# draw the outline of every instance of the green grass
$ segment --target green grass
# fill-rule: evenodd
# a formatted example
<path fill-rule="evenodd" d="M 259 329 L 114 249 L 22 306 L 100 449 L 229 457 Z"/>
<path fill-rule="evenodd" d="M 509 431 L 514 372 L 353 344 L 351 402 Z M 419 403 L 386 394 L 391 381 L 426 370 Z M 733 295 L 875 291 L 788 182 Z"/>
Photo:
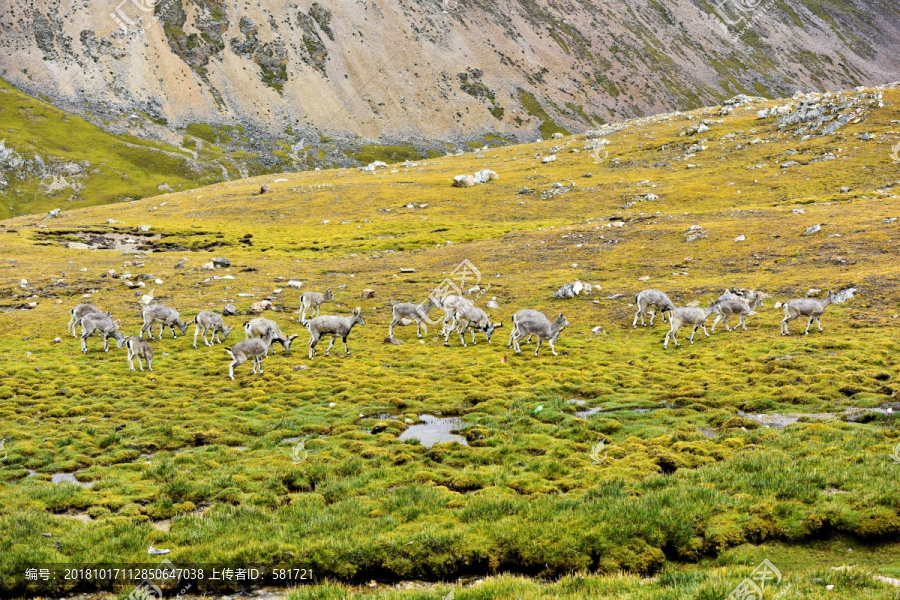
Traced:
<path fill-rule="evenodd" d="M 449 584 L 396 593 L 356 587 L 369 579 L 446 581 L 473 574 L 486 581 L 455 590 L 455 598 L 724 598 L 764 557 L 774 561 L 799 597 L 889 598 L 893 589 L 871 575 L 896 577 L 900 506 L 892 451 L 900 441 L 897 413 L 851 422 L 843 411 L 895 402 L 898 276 L 896 227 L 881 220 L 900 213 L 890 152 L 900 93 L 890 91 L 884 105 L 830 137 L 802 141 L 755 117 L 757 107 L 737 110 L 707 132 L 708 148 L 686 163 L 684 129 L 718 110 L 702 109 L 661 122 L 639 121 L 609 136 L 608 159 L 597 164 L 576 137 L 423 161 L 416 166 L 364 173 L 354 169 L 257 177 L 125 204 L 68 211 L 55 221 L 23 216 L 0 223 L 0 368 L 0 422 L 8 456 L 0 468 L 0 574 L 3 593 L 64 593 L 67 587 L 23 587 L 24 567 L 41 562 L 147 562 L 146 546 L 170 548 L 173 563 L 252 562 L 313 568 L 317 585 L 292 591 L 299 598 L 439 598 L 450 592 Z M 276 297 L 273 317 L 287 334 L 301 334 L 291 353 L 267 357 L 262 377 L 243 364 L 230 382 L 223 346 L 191 348 L 189 338 L 153 340 L 155 372 L 130 373 L 122 349 L 103 353 L 94 337 L 85 356 L 65 330 L 69 309 L 87 294 L 134 335 L 141 324 L 134 292 L 108 273 L 145 275 L 158 300 L 179 310 L 185 319 L 233 300 L 240 312 L 267 295 Z M 465 258 L 479 267 L 485 292 L 476 303 L 498 298 L 491 320 L 504 322 L 491 344 L 444 347 L 432 328 L 420 344 L 410 327 L 395 330 L 403 345 L 384 344 L 392 302 L 421 300 Z M 743 332 L 718 332 L 663 352 L 664 324 L 633 330 L 633 295 L 644 287 L 664 288 L 677 303 L 707 302 L 727 287 L 755 288 L 771 295 Z M 296 320 L 300 292 L 285 285 L 291 277 L 336 294 L 322 313 L 344 314 L 361 305 L 367 323 L 350 335 L 351 356 L 305 357 L 306 332 Z M 781 337 L 774 301 L 852 285 L 863 292 L 845 304 L 829 307 L 822 321 L 826 332 Z M 505 347 L 512 313 L 525 306 L 566 315 L 571 324 L 557 343 L 558 356 L 525 345 L 520 356 Z M 119 252 L 68 249 L 61 244 L 78 231 L 130 232 L 145 223 L 171 248 L 139 258 Z M 468 445 L 401 442 L 397 437 L 421 414 L 460 416 Z M 839 148 L 842 159 L 782 169 L 774 162 L 790 148 L 810 158 Z M 758 427 L 745 413 L 814 414 L 781 430 Z M 500 179 L 469 189 L 450 188 L 451 176 L 484 168 L 496 170 Z M 568 302 L 549 299 L 557 287 L 576 278 L 602 287 Z M 91 489 L 49 482 L 56 472 L 76 473 Z M 199 267 L 216 256 L 228 256 L 233 267 L 211 273 Z M 308 457 L 294 464 L 291 437 L 303 438 Z M 235 329 L 225 346 L 241 339 L 244 315 L 227 319 Z M 540 198 L 555 182 L 571 182 L 571 192 Z M 585 419 L 571 400 L 606 409 Z M 696 223 L 710 234 L 686 243 L 685 232 Z M 878 134 L 878 143 L 857 141 L 864 130 Z M 655 202 L 635 202 L 648 190 L 659 196 Z M 803 235 L 816 222 L 824 225 L 820 235 Z M 557 145 L 557 162 L 539 161 Z M 171 518 L 168 532 L 153 526 Z M 264 182 L 272 192 L 253 196 Z"/>

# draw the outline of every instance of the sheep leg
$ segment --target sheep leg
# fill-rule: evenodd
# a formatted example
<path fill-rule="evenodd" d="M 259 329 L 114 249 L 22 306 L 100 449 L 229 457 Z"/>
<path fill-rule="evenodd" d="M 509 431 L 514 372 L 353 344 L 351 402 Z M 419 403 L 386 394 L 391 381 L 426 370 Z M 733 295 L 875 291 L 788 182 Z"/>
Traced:
<path fill-rule="evenodd" d="M 199 334 L 201 328 L 200 324 L 196 325 L 192 348 L 197 348 L 197 338 Z M 204 340 L 206 343 L 206 337 L 204 333 Z"/>
<path fill-rule="evenodd" d="M 148 370 L 152 372 L 152 358 L 149 357 L 145 360 L 147 360 L 148 368 Z"/>
<path fill-rule="evenodd" d="M 726 328 L 727 331 L 731 332 L 733 330 L 729 327 L 728 322 L 728 321 L 731 315 L 727 315 L 724 317 L 724 321 L 723 323 Z"/>
<path fill-rule="evenodd" d="M 87 353 L 86 339 L 88 335 L 86 331 L 83 331 L 82 335 L 81 336 L 81 349 L 83 353 Z"/>
<path fill-rule="evenodd" d="M 747 316 L 743 315 L 740 318 L 740 324 L 744 332 L 747 330 L 746 323 L 746 317 Z"/>
<path fill-rule="evenodd" d="M 638 303 L 638 310 L 636 314 L 635 315 L 633 322 L 633 328 L 637 328 L 637 324 L 638 318 L 642 318 L 642 325 L 643 323 L 643 311 L 640 305 L 640 303 Z"/>
<path fill-rule="evenodd" d="M 534 353 L 537 358 L 539 351 L 542 342 L 542 338 L 539 336 L 537 341 L 537 345 Z"/>
<path fill-rule="evenodd" d="M 160 329 L 158 337 L 159 340 L 162 340 L 165 327 L 165 323 L 160 323 Z M 152 337 L 152 327 L 151 329 L 151 339 Z"/>
<path fill-rule="evenodd" d="M 264 357 L 258 357 L 257 359 L 258 371 L 261 376 L 263 374 L 262 359 Z"/>
<path fill-rule="evenodd" d="M 127 360 L 128 360 L 130 371 L 134 372 L 135 370 L 133 364 L 133 355 L 129 351 Z"/>
<path fill-rule="evenodd" d="M 476 339 L 476 329 L 477 328 L 473 327 L 471 332 L 472 334 L 472 345 L 476 345 L 477 344 Z"/>
<path fill-rule="evenodd" d="M 417 338 L 421 338 L 424 336 L 422 335 L 427 335 L 427 327 L 422 320 L 423 319 L 417 319 Z M 424 330 L 424 334 L 420 333 L 423 328 Z"/>
<path fill-rule="evenodd" d="M 462 346 L 467 348 L 467 343 L 466 345 L 464 334 L 466 329 L 460 322 L 456 329 L 460 337 Z"/>
<path fill-rule="evenodd" d="M 389 337 L 393 339 L 393 330 L 394 326 L 400 323 L 400 318 L 399 320 L 396 316 L 392 321 L 389 326 Z M 417 335 L 418 333 L 418 327 L 417 329 Z"/>
<path fill-rule="evenodd" d="M 175 326 L 174 324 L 170 324 L 169 326 L 173 335 L 173 339 L 175 339 L 177 338 Z"/>
<path fill-rule="evenodd" d="M 808 335 L 809 330 L 813 322 L 814 318 L 814 317 L 811 316 L 809 319 L 807 328 L 806 329 L 804 333 L 806 335 Z"/>
<path fill-rule="evenodd" d="M 556 352 L 554 344 L 553 339 L 549 339 L 551 340 L 548 340 L 548 345 L 549 343 L 552 352 L 554 356 L 558 356 L 558 353 Z"/>
<path fill-rule="evenodd" d="M 652 310 L 654 311 L 651 311 L 650 322 L 650 326 L 653 326 L 656 313 L 656 310 Z"/>
<path fill-rule="evenodd" d="M 108 342 L 109 338 L 104 332 L 104 351 L 107 352 L 109 351 L 109 346 Z"/>
<path fill-rule="evenodd" d="M 139 365 L 140 371 L 143 372 L 144 370 L 142 360 L 140 356 L 139 355 L 136 357 Z"/>
<path fill-rule="evenodd" d="M 348 357 L 350 354 L 349 348 L 347 342 L 347 338 L 345 335 L 342 339 L 343 342 L 345 347 L 345 353 Z"/>
<path fill-rule="evenodd" d="M 517 329 L 514 328 L 514 336 L 512 342 L 514 350 L 516 354 L 521 354 L 520 342 L 519 344 L 521 338 L 525 336 Z"/>
<path fill-rule="evenodd" d="M 333 335 L 329 344 L 326 350 L 325 355 L 328 356 L 336 338 Z"/>
<path fill-rule="evenodd" d="M 313 335 L 310 340 L 308 345 L 309 347 L 309 358 L 312 359 L 316 354 L 315 347 L 318 342 L 318 337 Z"/>
<path fill-rule="evenodd" d="M 715 329 L 717 324 L 722 320 L 722 315 L 717 315 L 712 325 L 711 330 L 713 334 L 715 333 Z"/>

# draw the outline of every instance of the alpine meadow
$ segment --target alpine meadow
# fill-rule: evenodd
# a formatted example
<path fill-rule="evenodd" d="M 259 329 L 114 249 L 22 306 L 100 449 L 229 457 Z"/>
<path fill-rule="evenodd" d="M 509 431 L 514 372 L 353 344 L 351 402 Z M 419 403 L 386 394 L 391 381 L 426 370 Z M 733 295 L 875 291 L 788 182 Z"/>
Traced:
<path fill-rule="evenodd" d="M 882 3 L 617 0 L 612 3 L 361 0 L 352 4 L 173 0 L 72 4 L 33 0 L 0 9 L 0 394 L 0 597 L 72 600 L 385 600 L 592 599 L 639 600 L 897 599 L 900 595 L 900 81 L 900 8 Z"/>

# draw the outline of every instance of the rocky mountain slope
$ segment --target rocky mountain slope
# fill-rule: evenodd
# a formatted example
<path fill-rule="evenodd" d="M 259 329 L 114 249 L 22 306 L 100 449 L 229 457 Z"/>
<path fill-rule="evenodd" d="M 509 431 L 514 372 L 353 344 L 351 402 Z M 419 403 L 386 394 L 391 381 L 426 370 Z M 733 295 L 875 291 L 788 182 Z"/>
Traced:
<path fill-rule="evenodd" d="M 110 131 L 134 133 L 180 144 L 185 129 L 199 123 L 244 129 L 231 142 L 262 151 L 268 159 L 288 167 L 346 163 L 345 145 L 330 142 L 360 138 L 385 144 L 413 143 L 393 149 L 395 157 L 448 141 L 458 143 L 495 135 L 521 140 L 562 130 L 577 131 L 624 118 L 714 103 L 740 92 L 786 97 L 798 89 L 826 91 L 895 80 L 900 68 L 900 5 L 889 1 L 833 0 L 766 1 L 624 0 L 596 3 L 571 0 L 448 0 L 262 1 L 251 4 L 230 0 L 138 0 L 93 2 L 31 1 L 6 4 L 0 15 L 0 74 L 18 88 L 90 118 Z"/>

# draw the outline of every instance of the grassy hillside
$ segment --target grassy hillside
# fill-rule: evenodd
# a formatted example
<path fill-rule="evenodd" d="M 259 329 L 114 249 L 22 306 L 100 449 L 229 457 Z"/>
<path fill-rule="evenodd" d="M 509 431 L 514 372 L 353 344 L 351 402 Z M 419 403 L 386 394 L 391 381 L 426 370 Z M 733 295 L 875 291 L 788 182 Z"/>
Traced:
<path fill-rule="evenodd" d="M 420 579 L 515 573 L 560 581 L 494 579 L 455 592 L 457 598 L 518 597 L 723 598 L 766 556 L 800 597 L 825 598 L 832 584 L 843 598 L 890 598 L 896 589 L 872 576 L 899 577 L 900 504 L 892 455 L 900 440 L 896 409 L 898 305 L 898 165 L 892 159 L 900 91 L 887 90 L 832 135 L 812 135 L 756 115 L 766 102 L 720 111 L 719 107 L 629 123 L 607 134 L 606 152 L 585 152 L 583 135 L 391 167 L 371 173 L 349 170 L 255 178 L 123 204 L 66 211 L 60 219 L 16 218 L 1 223 L 0 412 L 8 456 L 0 469 L 0 572 L 3 591 L 61 593 L 73 583 L 25 583 L 21 574 L 32 563 L 148 561 L 147 545 L 170 549 L 173 563 L 254 563 L 314 569 L 315 582 Z M 122 331 L 135 335 L 141 325 L 136 297 L 153 288 L 157 300 L 180 310 L 185 319 L 232 301 L 241 312 L 263 298 L 274 297 L 273 317 L 287 334 L 301 334 L 291 352 L 268 357 L 261 377 L 242 364 L 232 383 L 223 346 L 191 348 L 190 337 L 154 339 L 155 371 L 131 373 L 120 348 L 105 354 L 94 337 L 85 356 L 65 330 L 69 308 L 86 298 L 123 320 Z M 433 329 L 419 342 L 410 326 L 395 330 L 403 345 L 384 344 L 392 302 L 422 300 L 466 258 L 481 271 L 479 306 L 497 297 L 491 320 L 504 322 L 491 344 L 444 347 Z M 717 331 L 663 352 L 664 323 L 632 329 L 634 293 L 646 287 L 664 289 L 679 305 L 714 300 L 725 287 L 754 288 L 770 295 L 744 332 Z M 360 305 L 367 323 L 350 334 L 351 355 L 306 357 L 307 334 L 296 319 L 300 291 L 286 285 L 289 278 L 336 295 L 322 313 L 346 314 Z M 566 315 L 571 325 L 557 343 L 558 356 L 506 349 L 511 314 L 525 306 Z M 803 336 L 800 321 L 782 338 L 776 301 L 851 286 L 861 290 L 855 298 L 826 310 L 822 332 Z M 422 415 L 458 416 L 467 445 L 440 443 L 430 448 L 397 437 Z M 66 248 L 67 242 L 117 234 L 142 240 L 146 253 Z M 450 188 L 452 175 L 494 169 L 500 180 L 467 189 Z M 294 598 L 343 598 L 351 590 L 332 584 L 295 590 Z M 550 299 L 557 287 L 577 279 L 595 287 L 571 301 Z M 783 429 L 759 426 L 759 414 L 791 416 Z M 396 597 L 441 598 L 451 588 L 436 586 Z M 50 482 L 54 473 L 73 473 L 92 488 Z M 217 255 L 229 258 L 233 266 L 211 272 L 200 268 Z M 225 346 L 242 338 L 243 315 L 226 319 L 235 329 Z M 147 287 L 129 290 L 124 273 Z M 273 192 L 254 195 L 265 182 Z"/>
<path fill-rule="evenodd" d="M 0 136 L 5 148 L 16 153 L 5 165 L 0 150 L 0 217 L 32 213 L 44 213 L 55 208 L 66 210 L 152 196 L 159 193 L 158 186 L 166 184 L 172 189 L 188 189 L 223 180 L 225 172 L 232 178 L 239 177 L 239 166 L 256 173 L 264 171 L 248 153 L 230 153 L 213 144 L 186 134 L 184 148 L 123 134 L 112 134 L 73 115 L 22 93 L 0 78 Z"/>

